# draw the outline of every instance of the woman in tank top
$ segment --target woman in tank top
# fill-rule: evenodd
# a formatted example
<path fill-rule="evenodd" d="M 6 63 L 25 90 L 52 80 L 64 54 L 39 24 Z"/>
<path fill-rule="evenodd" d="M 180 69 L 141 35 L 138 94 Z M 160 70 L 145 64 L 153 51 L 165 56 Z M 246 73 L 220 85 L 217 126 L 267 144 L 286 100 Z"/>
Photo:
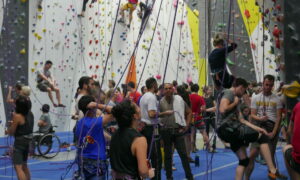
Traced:
<path fill-rule="evenodd" d="M 113 180 L 137 180 L 143 178 L 150 178 L 154 177 L 154 169 L 149 167 L 147 159 L 147 143 L 146 138 L 141 135 L 137 130 L 138 122 L 141 119 L 140 110 L 137 105 L 133 104 L 128 100 L 126 100 L 113 107 L 112 112 L 118 123 L 119 129 L 113 135 L 111 140 L 110 149 L 110 161 L 112 169 L 112 174 Z"/>
<path fill-rule="evenodd" d="M 31 103 L 29 99 L 23 96 L 19 96 L 16 100 L 16 107 L 15 112 L 12 119 L 11 124 L 7 130 L 6 133 L 10 135 L 14 135 L 15 139 L 12 158 L 18 179 L 30 179 L 30 174 L 29 170 L 27 166 L 27 161 L 29 150 L 29 145 L 31 141 L 33 129 L 34 116 L 30 110 L 31 108 Z"/>

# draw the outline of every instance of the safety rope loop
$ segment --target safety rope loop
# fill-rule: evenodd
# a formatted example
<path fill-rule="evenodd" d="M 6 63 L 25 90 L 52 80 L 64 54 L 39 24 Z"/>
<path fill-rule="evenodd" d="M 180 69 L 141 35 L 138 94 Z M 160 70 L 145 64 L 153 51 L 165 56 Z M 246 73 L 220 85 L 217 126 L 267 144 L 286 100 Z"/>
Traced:
<path fill-rule="evenodd" d="M 109 44 L 109 48 L 108 50 L 106 59 L 104 68 L 101 80 L 100 89 L 102 88 L 104 81 L 104 79 L 107 67 L 108 61 L 110 56 L 111 46 L 112 48 L 112 43 L 116 27 L 116 25 L 119 13 L 120 8 L 121 0 L 119 0 L 119 2 L 118 6 L 115 20 L 114 25 L 114 26 L 111 37 Z"/>
<path fill-rule="evenodd" d="M 158 22 L 160 15 L 162 3 L 163 1 L 161 0 L 159 11 L 157 17 L 154 28 L 152 36 L 149 47 L 147 50 L 147 52 L 144 65 L 142 71 L 137 85 L 136 90 L 136 92 L 141 82 L 141 80 L 143 76 L 147 62 L 148 62 L 150 51 L 152 47 L 152 42 L 153 44 L 154 37 L 156 30 Z M 155 1 L 153 4 L 152 10 L 154 6 L 154 5 L 156 1 L 156 0 Z"/>
<path fill-rule="evenodd" d="M 181 47 L 182 33 L 183 25 L 181 25 L 180 28 L 179 42 L 178 53 L 177 62 L 178 60 L 177 65 L 176 78 L 176 82 L 178 80 L 179 66 L 181 53 L 180 51 Z M 185 13 L 184 9 L 184 5 L 186 4 L 182 3 L 182 11 L 181 22 L 183 21 L 184 11 Z"/>
<path fill-rule="evenodd" d="M 225 43 L 225 59 L 228 57 L 228 47 L 230 35 L 231 21 L 232 12 L 232 8 L 233 0 L 230 0 L 229 9 L 229 14 L 228 21 L 227 25 L 228 23 L 227 35 L 227 39 Z M 225 72 L 227 67 L 226 59 L 225 61 L 224 66 L 222 78 L 221 85 L 221 89 L 222 91 L 223 87 L 225 76 Z"/>

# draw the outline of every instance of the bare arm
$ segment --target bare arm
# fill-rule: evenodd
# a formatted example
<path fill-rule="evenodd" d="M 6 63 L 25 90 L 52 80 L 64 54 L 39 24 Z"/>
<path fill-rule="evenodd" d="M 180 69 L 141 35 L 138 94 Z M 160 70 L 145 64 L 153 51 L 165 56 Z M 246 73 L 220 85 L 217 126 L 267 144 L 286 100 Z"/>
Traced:
<path fill-rule="evenodd" d="M 47 124 L 45 121 L 41 120 L 38 121 L 38 126 L 41 127 L 48 125 Z"/>
<path fill-rule="evenodd" d="M 14 114 L 13 116 L 12 123 L 8 129 L 7 130 L 7 134 L 12 135 L 14 135 L 16 131 L 17 126 L 18 126 L 24 117 L 22 115 L 18 114 Z"/>
<path fill-rule="evenodd" d="M 249 127 L 259 132 L 260 133 L 267 134 L 267 132 L 263 129 L 255 125 L 244 119 L 242 114 L 240 111 L 239 116 L 239 121 Z"/>
<path fill-rule="evenodd" d="M 186 123 L 187 128 L 189 126 L 191 121 L 192 121 L 192 112 L 191 108 L 187 108 L 185 109 Z"/>
<path fill-rule="evenodd" d="M 290 144 L 291 144 L 291 140 L 293 135 L 293 132 L 294 122 L 291 120 L 289 124 L 289 126 L 287 132 L 287 143 Z"/>
<path fill-rule="evenodd" d="M 97 108 L 101 110 L 103 110 L 103 108 L 106 112 L 111 113 L 112 107 L 113 106 L 109 106 L 104 104 L 100 104 L 95 102 L 90 102 L 92 103 L 89 103 L 87 107 L 90 109 Z"/>
<path fill-rule="evenodd" d="M 173 114 L 174 112 L 170 110 L 162 112 L 161 111 L 158 115 L 158 117 L 161 117 Z M 148 116 L 151 118 L 156 118 L 157 112 L 155 110 L 151 110 L 149 111 L 148 112 Z"/>
<path fill-rule="evenodd" d="M 229 99 L 225 98 L 222 98 L 220 104 L 220 108 L 219 106 L 220 113 L 225 113 L 231 110 L 238 105 L 239 100 L 238 97 L 235 96 L 234 102 L 232 103 L 230 103 Z"/>
<path fill-rule="evenodd" d="M 12 88 L 13 87 L 9 86 L 8 94 L 7 97 L 6 102 L 12 104 L 15 102 L 13 98 L 12 97 Z"/>
<path fill-rule="evenodd" d="M 251 116 L 250 116 L 253 120 L 260 121 L 264 121 L 268 120 L 268 117 L 267 116 L 263 116 L 261 117 L 257 116 L 257 109 L 255 109 L 251 108 Z"/>
<path fill-rule="evenodd" d="M 152 175 L 149 172 L 149 168 L 147 162 L 147 142 L 145 137 L 137 137 L 133 142 L 131 146 L 131 151 L 134 156 L 136 156 L 138 164 L 138 168 L 139 174 L 141 177 L 146 178 Z"/>
<path fill-rule="evenodd" d="M 274 138 L 274 136 L 278 133 L 279 129 L 282 119 L 282 109 L 277 109 L 277 116 L 276 120 L 275 125 L 272 132 L 270 133 L 270 137 L 273 138 Z"/>
<path fill-rule="evenodd" d="M 105 125 L 109 123 L 114 120 L 114 118 L 112 114 L 107 114 L 103 115 L 103 125 Z"/>
<path fill-rule="evenodd" d="M 216 107 L 215 106 L 207 109 L 206 108 L 206 112 L 215 112 L 216 111 Z"/>

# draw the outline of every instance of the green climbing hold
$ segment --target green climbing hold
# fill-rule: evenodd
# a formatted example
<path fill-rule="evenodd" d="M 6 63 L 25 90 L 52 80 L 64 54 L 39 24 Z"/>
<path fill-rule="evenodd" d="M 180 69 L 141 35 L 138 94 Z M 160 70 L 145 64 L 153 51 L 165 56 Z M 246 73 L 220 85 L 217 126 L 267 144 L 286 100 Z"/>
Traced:
<path fill-rule="evenodd" d="M 226 58 L 226 60 L 227 64 L 231 65 L 235 65 L 235 63 L 228 58 Z"/>

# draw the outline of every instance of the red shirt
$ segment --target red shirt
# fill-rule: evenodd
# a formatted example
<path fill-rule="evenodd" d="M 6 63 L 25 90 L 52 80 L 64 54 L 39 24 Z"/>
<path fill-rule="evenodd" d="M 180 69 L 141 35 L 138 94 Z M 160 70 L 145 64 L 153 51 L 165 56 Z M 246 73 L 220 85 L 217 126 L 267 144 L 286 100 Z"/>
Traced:
<path fill-rule="evenodd" d="M 132 100 L 137 104 L 138 104 L 138 101 L 141 95 L 139 92 L 135 91 L 136 92 L 131 92 L 129 95 Z"/>
<path fill-rule="evenodd" d="M 128 0 L 129 3 L 133 4 L 137 4 L 138 2 L 138 0 Z"/>
<path fill-rule="evenodd" d="M 189 98 L 190 96 L 190 99 L 192 108 L 192 112 L 195 118 L 195 120 L 201 120 L 202 118 L 200 114 L 201 114 L 201 108 L 200 110 L 201 106 L 207 105 L 205 103 L 205 102 L 204 98 L 201 96 L 197 94 L 190 94 Z"/>
<path fill-rule="evenodd" d="M 292 120 L 294 124 L 293 131 L 292 142 L 293 150 L 292 155 L 295 161 L 300 164 L 300 102 L 298 102 L 294 108 L 293 111 L 291 119 Z"/>

